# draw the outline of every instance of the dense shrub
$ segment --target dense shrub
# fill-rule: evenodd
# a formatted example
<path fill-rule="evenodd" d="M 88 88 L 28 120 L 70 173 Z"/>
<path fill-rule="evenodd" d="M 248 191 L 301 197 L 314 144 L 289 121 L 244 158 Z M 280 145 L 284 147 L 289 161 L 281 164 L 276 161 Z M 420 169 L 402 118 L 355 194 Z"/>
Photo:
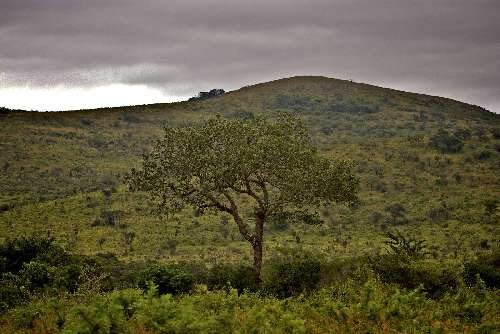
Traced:
<path fill-rule="evenodd" d="M 371 267 L 384 283 L 394 283 L 404 288 L 410 289 L 414 289 L 422 286 L 425 292 L 434 297 L 440 296 L 456 287 L 460 278 L 460 268 L 449 264 L 439 263 L 435 263 L 423 260 L 409 261 L 396 255 L 386 255 L 371 259 Z"/>
<path fill-rule="evenodd" d="M 409 222 L 406 216 L 406 208 L 400 203 L 395 203 L 385 207 L 385 211 L 390 215 L 388 219 L 386 221 L 387 224 L 392 225 L 403 225 Z"/>
<path fill-rule="evenodd" d="M 483 280 L 487 287 L 492 288 L 500 288 L 500 250 L 497 249 L 490 254 L 485 254 L 481 256 L 476 260 L 465 263 L 464 276 L 466 282 L 470 285 L 474 284 L 478 275 Z"/>
<path fill-rule="evenodd" d="M 244 110 L 237 110 L 232 113 L 227 115 L 228 118 L 245 120 L 252 119 L 256 118 L 255 117 L 254 113 L 252 111 Z"/>
<path fill-rule="evenodd" d="M 127 322 L 136 311 L 136 306 L 142 296 L 138 290 L 124 290 L 111 293 L 106 296 L 99 296 L 86 305 L 80 305 L 73 308 L 68 316 L 63 333 L 91 334 L 98 333 L 106 334 L 121 333 L 132 333 L 130 326 Z"/>
<path fill-rule="evenodd" d="M 138 123 L 142 122 L 142 119 L 135 114 L 130 112 L 123 112 L 120 117 L 120 119 L 127 123 Z"/>
<path fill-rule="evenodd" d="M 46 294 L 60 291 L 75 292 L 79 283 L 79 278 L 84 258 L 71 255 L 55 244 L 53 239 L 41 237 L 22 237 L 9 240 L 0 245 L 0 311 L 25 302 L 29 296 L 38 293 Z"/>
<path fill-rule="evenodd" d="M 56 295 L 62 292 L 68 293 L 83 292 L 89 289 L 103 291 L 136 286 L 138 273 L 147 265 L 141 262 L 135 262 L 125 263 L 118 260 L 113 254 L 100 254 L 90 257 L 86 256 L 70 255 L 54 243 L 52 238 L 22 237 L 16 239 L 8 240 L 0 246 L 0 312 L 8 308 L 25 302 L 29 296 L 44 295 Z"/>
<path fill-rule="evenodd" d="M 11 273 L 4 273 L 0 278 L 0 313 L 1 313 L 13 306 L 24 302 L 28 297 L 28 292 L 23 286 L 19 284 L 19 277 Z"/>
<path fill-rule="evenodd" d="M 33 329 L 37 320 L 41 317 L 41 313 L 42 311 L 40 305 L 36 304 L 29 304 L 15 310 L 14 315 L 15 320 L 14 321 L 15 328 L 20 329 Z"/>
<path fill-rule="evenodd" d="M 414 289 L 422 286 L 424 290 L 432 296 L 438 296 L 457 286 L 460 276 L 460 268 L 449 264 L 431 262 L 424 259 L 427 254 L 426 246 L 424 241 L 411 237 L 405 236 L 401 233 L 396 231 L 387 233 L 388 239 L 386 242 L 388 254 L 370 258 L 370 266 L 383 282 L 399 284 L 403 288 Z"/>
<path fill-rule="evenodd" d="M 459 128 L 461 129 L 457 129 L 454 133 L 454 136 L 461 139 L 462 140 L 466 140 L 470 139 L 472 135 L 472 131 L 470 129 L 466 128 Z"/>
<path fill-rule="evenodd" d="M 21 238 L 9 239 L 0 246 L 0 274 L 7 272 L 18 273 L 22 268 L 24 263 L 28 263 L 33 260 L 37 260 L 53 264 L 61 265 L 67 263 L 71 260 L 69 255 L 60 247 L 54 244 L 54 238 L 36 237 L 19 237 Z"/>
<path fill-rule="evenodd" d="M 283 251 L 268 262 L 264 279 L 263 286 L 264 290 L 280 298 L 284 298 L 296 295 L 310 291 L 318 287 L 321 277 L 321 268 L 322 260 L 318 255 L 307 252 L 303 250 L 290 250 Z"/>
<path fill-rule="evenodd" d="M 53 277 L 52 270 L 46 263 L 34 261 L 30 261 L 32 262 L 22 264 L 24 265 L 19 274 L 25 286 L 29 287 L 32 291 L 33 290 L 44 287 L 50 283 Z"/>
<path fill-rule="evenodd" d="M 275 214 L 268 218 L 268 223 L 270 227 L 274 230 L 279 231 L 283 231 L 288 229 L 290 225 L 290 217 L 282 213 L 278 214 Z"/>
<path fill-rule="evenodd" d="M 80 123 L 85 126 L 90 126 L 94 125 L 94 124 L 93 120 L 90 119 L 85 117 L 81 117 L 80 119 Z"/>
<path fill-rule="evenodd" d="M 289 95 L 281 94 L 283 95 L 278 95 L 275 99 L 271 104 L 274 108 L 290 109 L 296 111 L 311 110 L 314 106 L 314 101 L 311 100 L 310 96 L 295 95 Z"/>
<path fill-rule="evenodd" d="M 96 296 L 73 306 L 64 307 L 35 304 L 16 310 L 12 322 L 6 321 L 0 329 L 16 327 L 29 330 L 20 332 L 45 333 L 110 334 L 116 333 L 351 333 L 407 332 L 412 333 L 462 333 L 466 332 L 493 333 L 498 332 L 498 297 L 495 292 L 489 291 L 479 281 L 471 288 L 462 286 L 439 299 L 432 300 L 419 288 L 406 291 L 388 286 L 371 277 L 363 283 L 353 280 L 348 280 L 332 288 L 319 290 L 309 295 L 282 300 L 251 293 L 238 294 L 236 290 L 208 292 L 178 296 L 158 295 L 154 288 L 145 293 L 134 289 L 123 290 Z"/>
<path fill-rule="evenodd" d="M 380 107 L 377 105 L 368 105 L 349 103 L 333 103 L 335 104 L 330 105 L 328 109 L 328 110 L 332 112 L 349 113 L 376 113 L 376 112 L 380 111 Z"/>
<path fill-rule="evenodd" d="M 454 134 L 450 134 L 450 133 L 446 131 L 441 129 L 436 134 L 431 137 L 429 141 L 429 145 L 435 149 L 443 153 L 457 153 L 462 151 L 464 145 L 461 138 Z"/>
<path fill-rule="evenodd" d="M 117 221 L 117 212 L 108 210 L 102 210 L 98 218 L 97 217 L 91 225 L 92 227 L 99 226 L 115 226 Z"/>
<path fill-rule="evenodd" d="M 474 158 L 478 160 L 486 160 L 490 159 L 493 155 L 492 151 L 488 150 L 482 150 L 474 154 Z"/>
<path fill-rule="evenodd" d="M 423 259 L 427 253 L 426 248 L 425 241 L 417 239 L 413 237 L 404 235 L 400 231 L 396 230 L 397 231 L 390 231 L 386 233 L 388 239 L 385 243 L 387 247 L 388 254 L 396 256 L 404 260 L 416 260 Z"/>
<path fill-rule="evenodd" d="M 114 254 L 106 253 L 102 253 L 94 256 L 85 258 L 85 264 L 93 268 L 97 271 L 102 273 L 106 273 L 106 277 L 102 281 L 102 288 L 107 291 L 115 289 L 121 289 L 135 287 L 138 282 L 140 273 L 147 267 L 146 263 L 141 261 L 133 262 L 121 262 Z"/>
<path fill-rule="evenodd" d="M 427 217 L 433 222 L 439 222 L 451 218 L 451 212 L 450 208 L 445 205 L 441 205 L 441 206 L 434 208 L 430 209 L 427 213 Z"/>
<path fill-rule="evenodd" d="M 165 294 L 169 293 L 174 294 L 181 293 L 185 293 L 191 290 L 195 282 L 195 278 L 191 272 L 180 266 L 172 265 L 161 265 L 157 264 L 149 267 L 142 271 L 139 276 L 139 287 L 146 291 L 152 282 L 154 284 L 158 287 L 158 292 L 161 294 Z"/>
<path fill-rule="evenodd" d="M 208 270 L 205 281 L 207 285 L 210 289 L 224 289 L 233 288 L 241 292 L 245 290 L 253 291 L 257 289 L 255 278 L 255 272 L 252 266 L 250 266 L 243 264 L 237 264 L 235 265 L 216 265 Z"/>

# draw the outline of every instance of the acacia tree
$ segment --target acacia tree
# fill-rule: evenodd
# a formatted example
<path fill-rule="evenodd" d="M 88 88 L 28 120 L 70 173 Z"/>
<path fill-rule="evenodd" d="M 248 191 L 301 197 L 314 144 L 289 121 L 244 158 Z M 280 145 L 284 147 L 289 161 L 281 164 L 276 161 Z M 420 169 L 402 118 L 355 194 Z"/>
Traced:
<path fill-rule="evenodd" d="M 209 210 L 230 213 L 244 239 L 252 245 L 256 280 L 260 283 L 264 225 L 268 218 L 276 214 L 304 212 L 323 205 L 340 202 L 355 203 L 358 183 L 351 171 L 351 164 L 347 161 L 334 161 L 323 156 L 313 147 L 307 130 L 299 120 L 291 117 L 282 116 L 274 121 L 262 119 L 228 120 L 218 117 L 203 124 L 186 127 L 166 128 L 164 137 L 158 140 L 149 154 L 144 155 L 141 170 L 133 169 L 127 178 L 131 190 L 148 192 L 161 210 L 171 214 L 189 205 L 203 213 Z M 253 210 L 248 210 L 248 206 L 241 206 L 246 197 L 253 201 Z"/>

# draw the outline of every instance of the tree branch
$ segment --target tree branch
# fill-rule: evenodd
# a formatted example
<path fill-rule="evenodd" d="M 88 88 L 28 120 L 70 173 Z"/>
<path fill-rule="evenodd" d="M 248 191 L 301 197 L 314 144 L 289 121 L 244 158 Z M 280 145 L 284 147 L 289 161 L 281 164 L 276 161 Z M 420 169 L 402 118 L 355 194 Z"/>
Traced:
<path fill-rule="evenodd" d="M 234 200 L 228 192 L 224 190 L 222 193 L 226 197 L 229 202 L 231 206 L 230 212 L 232 215 L 237 225 L 240 232 L 246 240 L 252 243 L 253 243 L 254 239 L 254 237 L 248 230 L 248 226 L 243 220 L 240 215 L 238 211 L 238 208 Z"/>
<path fill-rule="evenodd" d="M 269 205 L 269 194 L 266 185 L 264 181 L 262 181 L 257 184 L 261 187 L 261 188 L 264 195 L 264 204 L 267 209 Z"/>
<path fill-rule="evenodd" d="M 265 214 L 265 213 L 267 209 L 265 204 L 261 198 L 252 190 L 249 179 L 247 177 L 245 180 L 246 193 L 250 196 L 256 200 L 263 214 Z"/>
<path fill-rule="evenodd" d="M 227 212 L 232 214 L 232 210 L 233 209 L 229 208 L 217 200 L 216 197 L 209 193 L 206 193 L 205 196 L 213 203 L 212 207 L 213 206 L 217 208 L 221 211 Z"/>
<path fill-rule="evenodd" d="M 255 199 L 259 206 L 262 212 L 265 212 L 265 207 L 261 198 L 252 190 L 249 182 L 247 178 L 244 182 L 245 184 L 245 189 L 238 188 L 233 185 L 228 187 L 238 193 L 245 194 Z"/>

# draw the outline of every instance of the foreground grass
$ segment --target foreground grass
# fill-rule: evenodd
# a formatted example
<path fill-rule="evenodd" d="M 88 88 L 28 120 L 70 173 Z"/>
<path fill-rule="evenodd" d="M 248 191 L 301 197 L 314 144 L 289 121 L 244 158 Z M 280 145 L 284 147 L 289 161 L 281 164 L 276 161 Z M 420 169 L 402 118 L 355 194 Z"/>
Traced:
<path fill-rule="evenodd" d="M 129 289 L 99 295 L 89 294 L 45 300 L 12 310 L 1 322 L 0 330 L 5 333 L 301 333 L 492 333 L 500 331 L 498 290 L 487 290 L 480 282 L 470 288 L 462 287 L 437 299 L 429 299 L 421 290 L 402 291 L 371 278 L 362 283 L 352 280 L 328 289 L 322 289 L 306 296 L 302 295 L 282 300 L 273 297 L 251 293 L 238 294 L 236 290 L 222 291 L 207 291 L 205 286 L 197 286 L 194 293 L 178 296 L 166 295 L 158 296 L 153 288 L 144 293 L 139 290 Z"/>

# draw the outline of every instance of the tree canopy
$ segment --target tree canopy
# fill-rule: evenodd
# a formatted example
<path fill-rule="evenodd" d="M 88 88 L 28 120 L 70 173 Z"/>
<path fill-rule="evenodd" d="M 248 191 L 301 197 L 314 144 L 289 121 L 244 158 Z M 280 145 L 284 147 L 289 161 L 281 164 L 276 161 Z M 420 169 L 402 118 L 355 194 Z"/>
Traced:
<path fill-rule="evenodd" d="M 164 137 L 156 142 L 151 152 L 143 156 L 143 164 L 140 170 L 133 169 L 128 177 L 130 189 L 149 192 L 161 210 L 171 214 L 189 205 L 201 211 L 214 210 L 230 213 L 243 237 L 252 244 L 257 277 L 259 280 L 262 257 L 263 224 L 270 215 L 286 212 L 305 212 L 319 206 L 338 202 L 353 203 L 357 200 L 356 194 L 358 182 L 352 171 L 351 162 L 328 159 L 313 147 L 307 129 L 300 120 L 287 116 L 282 116 L 275 120 L 257 119 L 237 120 L 228 120 L 218 117 L 202 124 L 185 127 L 166 128 Z M 241 201 L 245 196 L 253 200 L 255 226 L 252 230 L 242 217 Z"/>

